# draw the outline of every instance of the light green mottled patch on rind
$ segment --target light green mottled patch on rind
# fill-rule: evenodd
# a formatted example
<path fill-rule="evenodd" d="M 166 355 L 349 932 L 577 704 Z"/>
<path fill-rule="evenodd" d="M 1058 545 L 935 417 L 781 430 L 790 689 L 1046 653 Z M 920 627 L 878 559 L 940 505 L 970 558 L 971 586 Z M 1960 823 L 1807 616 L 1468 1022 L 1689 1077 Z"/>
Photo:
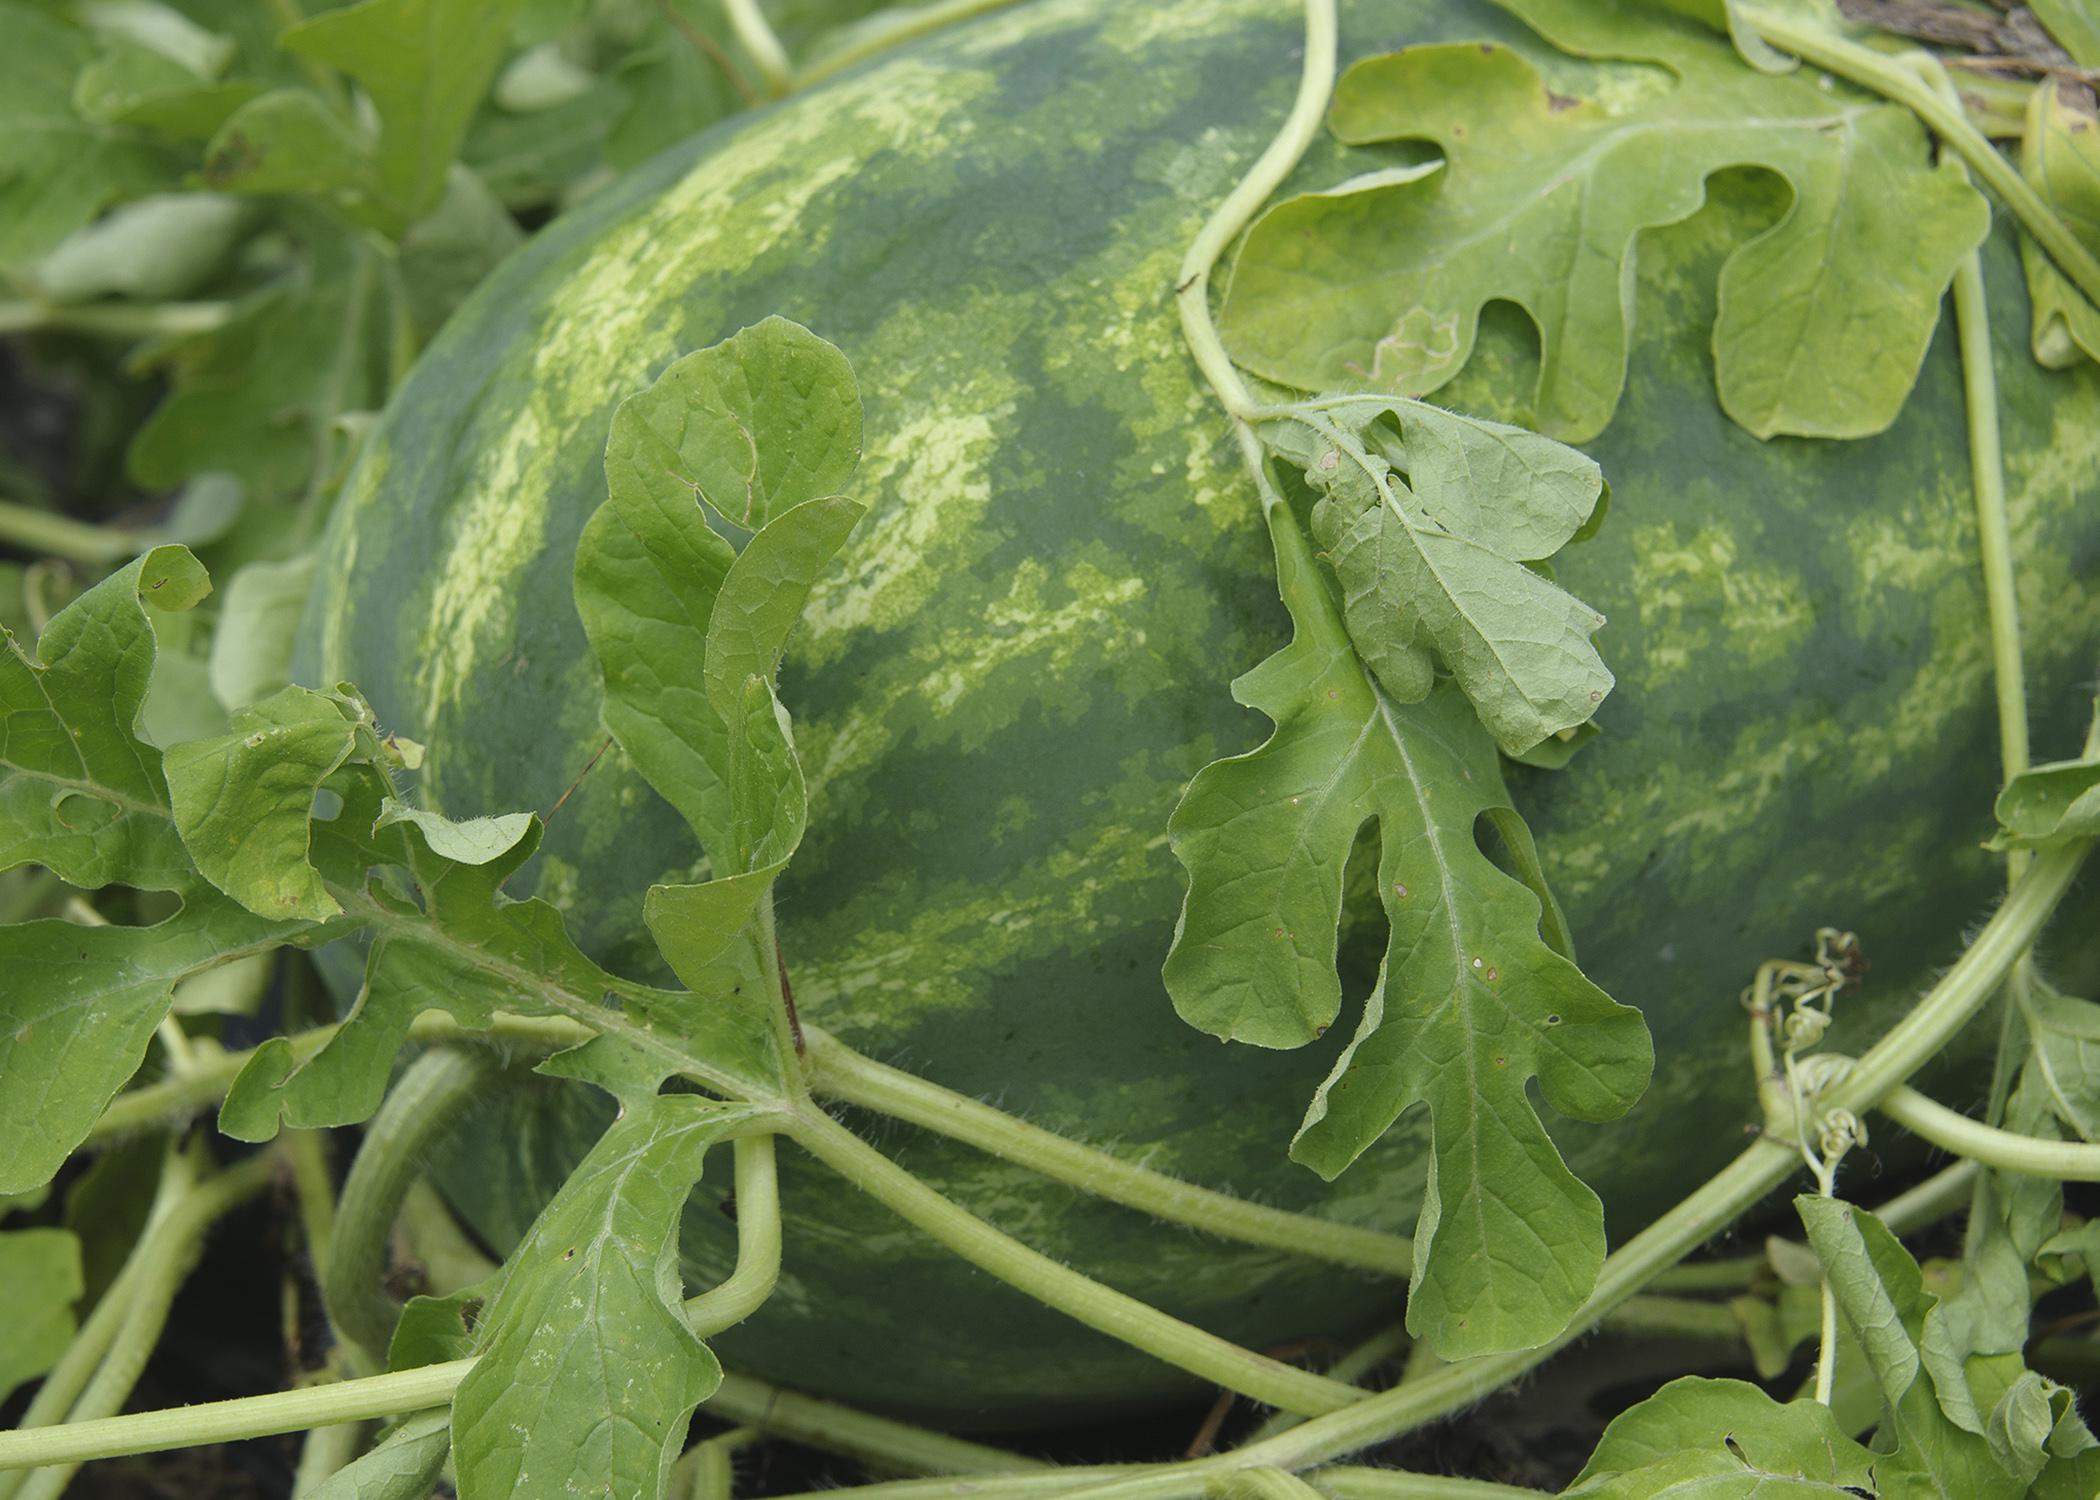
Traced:
<path fill-rule="evenodd" d="M 952 407 L 912 414 L 871 448 L 858 481 L 870 493 L 900 493 L 913 497 L 913 503 L 880 509 L 863 522 L 839 570 L 813 588 L 804 616 L 810 642 L 808 659 L 819 664 L 827 659 L 827 646 L 845 645 L 853 628 L 894 629 L 908 622 L 940 585 L 950 564 L 982 549 L 985 540 L 978 529 L 993 489 L 987 461 L 1001 449 L 1000 421 L 1013 411 L 1013 389 L 994 402 L 981 385 Z"/>
<path fill-rule="evenodd" d="M 1793 657 L 1802 647 L 1813 623 L 1800 574 L 1795 570 L 1742 557 L 1738 531 L 1713 525 L 1688 529 L 1672 519 L 1631 526 L 1632 545 L 1644 582 L 1638 602 L 1640 628 L 1661 643 L 1649 656 L 1648 689 L 1663 689 L 1678 673 L 1709 671 L 1717 649 L 1724 647 L 1758 665 Z"/>
<path fill-rule="evenodd" d="M 1119 908 L 1133 885 L 1156 881 L 1166 833 L 1152 824 L 1161 793 L 1177 785 L 1147 752 L 1126 757 L 1116 781 L 1099 789 L 1089 805 L 1057 821 L 1060 837 L 1012 884 L 989 893 L 977 881 L 928 875 L 912 908 L 900 911 L 886 891 L 868 890 L 827 917 L 821 929 L 807 932 L 801 950 L 814 956 L 794 971 L 798 1003 L 840 1031 L 875 1036 L 945 1010 L 980 1004 L 984 975 L 1074 943 L 1097 944 L 1128 923 L 1129 913 Z"/>
<path fill-rule="evenodd" d="M 1182 887 L 1160 836 L 1181 786 L 1206 760 L 1256 744 L 1267 726 L 1232 703 L 1225 683 L 1275 649 L 1282 625 L 1253 497 L 1174 323 L 1171 283 L 1210 186 L 1243 170 L 1290 102 L 1298 18 L 1264 0 L 1037 0 L 905 49 L 837 87 L 909 114 L 934 76 L 981 70 L 995 85 L 947 118 L 928 157 L 904 162 L 825 93 L 795 105 L 814 144 L 772 178 L 745 170 L 744 147 L 779 127 L 769 114 L 715 137 L 709 172 L 742 181 L 754 233 L 777 236 L 755 263 L 720 226 L 670 217 L 655 199 L 697 175 L 668 160 L 542 234 L 431 352 L 384 428 L 393 461 L 385 489 L 343 512 L 335 536 L 364 566 L 322 609 L 336 669 L 378 687 L 411 733 L 433 576 L 453 548 L 461 483 L 501 449 L 547 343 L 578 342 L 565 463 L 514 503 L 550 510 L 545 552 L 502 603 L 430 738 L 463 814 L 553 803 L 603 740 L 560 545 L 602 497 L 595 463 L 612 403 L 671 355 L 776 310 L 836 337 L 867 393 L 869 458 L 855 491 L 899 531 L 863 534 L 885 571 L 856 583 L 849 557 L 782 671 L 805 755 L 826 765 L 810 835 L 781 889 L 781 928 L 799 1000 L 854 1045 L 1063 1131 L 1265 1200 L 1405 1229 L 1423 1182 L 1416 1119 L 1326 1189 L 1281 1150 L 1343 1033 L 1291 1055 L 1222 1047 L 1175 1022 L 1157 979 Z M 1561 774 L 1511 773 L 1594 978 L 1652 1015 L 1661 1067 L 1652 1100 L 1624 1127 L 1553 1129 L 1624 1235 L 1728 1154 L 1736 1126 L 1756 1119 L 1734 996 L 1760 958 L 1795 951 L 1821 920 L 1867 927 L 1877 984 L 1840 1018 L 1848 1038 L 1869 1037 L 2003 885 L 1964 809 L 1987 806 L 1995 760 L 1952 343 L 1942 339 L 1898 431 L 1862 444 L 1758 443 L 1721 420 L 1712 400 L 1711 299 L 1718 259 L 1785 204 L 1738 173 L 1707 216 L 1642 239 L 1637 349 L 1622 415 L 1595 447 L 1615 490 L 1603 535 L 1564 554 L 1564 579 L 1613 618 L 1599 641 L 1620 677 L 1601 738 Z M 953 1262 L 791 1154 L 784 1164 L 791 1295 L 724 1339 L 725 1357 L 770 1378 L 944 1422 L 1010 1425 L 1119 1411 L 1189 1386 Z M 860 1120 L 880 1147 L 1062 1260 L 1252 1345 L 1387 1315 L 1395 1293 L 1324 1267 L 1198 1239 L 899 1128 Z M 2092 380 L 2035 376 L 2017 307 L 1995 306 L 2014 343 L 2000 369 L 2038 722 L 2047 745 L 2093 671 L 2100 401 Z M 614 752 L 554 818 L 552 883 L 591 950 L 627 968 L 654 961 L 633 907 L 650 878 L 694 879 L 693 852 Z M 444 1181 L 494 1243 L 508 1243 L 603 1118 L 538 1087 L 445 1164 Z M 1352 49 L 1490 37 L 1540 53 L 1500 11 L 1457 0 L 1347 0 L 1343 39 Z M 571 278 L 641 277 L 604 295 L 655 301 L 622 366 L 579 320 Z M 1530 381 L 1523 336 L 1476 356 L 1457 404 L 1498 416 Z M 688 1206 L 687 1252 L 718 1275 L 734 1252 L 718 1180 Z M 1944 550 L 1937 568 L 1904 556 L 1863 580 L 1859 555 L 1892 532 Z M 1376 162 L 1320 141 L 1297 186 L 1328 184 Z M 924 556 L 905 556 L 919 508 L 944 513 Z M 1347 938 L 1348 994 L 1362 995 L 1374 954 Z M 953 445 L 915 469 L 928 413 Z M 785 232 L 759 223 L 780 200 L 806 200 Z M 648 234 L 710 247 L 649 260 Z M 2018 270 L 2002 253 L 1991 274 L 2000 305 Z"/>
<path fill-rule="evenodd" d="M 820 252 L 827 227 L 818 206 L 825 190 L 858 171 L 871 147 L 928 160 L 951 147 L 957 132 L 948 123 L 993 83 L 986 74 L 900 63 L 902 79 L 893 71 L 830 91 L 825 112 L 779 110 L 743 134 L 737 152 L 699 166 L 650 208 L 601 242 L 591 260 L 561 286 L 545 312 L 542 338 L 532 357 L 531 395 L 502 436 L 488 442 L 448 526 L 451 544 L 439 565 L 422 636 L 430 648 L 417 676 L 422 715 L 430 722 L 469 684 L 489 644 L 508 639 L 518 601 L 514 580 L 543 549 L 545 509 L 517 499 L 547 489 L 582 416 L 602 408 L 607 390 L 630 385 L 638 348 L 669 358 L 676 329 L 663 318 L 664 289 L 683 285 L 701 266 L 716 274 L 745 265 L 792 239 L 811 253 Z"/>

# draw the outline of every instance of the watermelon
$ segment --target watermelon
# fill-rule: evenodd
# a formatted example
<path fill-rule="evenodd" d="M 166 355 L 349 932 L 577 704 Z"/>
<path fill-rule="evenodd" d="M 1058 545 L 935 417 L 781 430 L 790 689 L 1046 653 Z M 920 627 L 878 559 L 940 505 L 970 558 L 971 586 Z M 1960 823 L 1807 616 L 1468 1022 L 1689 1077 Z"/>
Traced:
<path fill-rule="evenodd" d="M 485 285 L 432 346 L 375 433 L 335 515 L 301 647 L 304 680 L 358 682 L 390 725 L 429 746 L 420 792 L 448 814 L 551 807 L 603 744 L 597 680 L 569 594 L 576 534 L 605 494 L 600 460 L 612 408 L 676 357 L 776 312 L 807 324 L 849 354 L 866 398 L 866 456 L 855 488 L 872 513 L 812 604 L 781 678 L 813 792 L 811 831 L 779 895 L 784 952 L 801 1009 L 859 1049 L 1090 1143 L 1261 1201 L 1404 1232 L 1420 1204 L 1424 1122 L 1410 1117 L 1331 1187 L 1285 1158 L 1287 1141 L 1349 1027 L 1298 1053 L 1222 1046 L 1176 1020 L 1159 979 L 1184 884 L 1164 830 L 1189 777 L 1268 733 L 1226 684 L 1277 647 L 1286 628 L 1252 487 L 1182 343 L 1170 299 L 1185 243 L 1273 133 L 1294 91 L 1300 20 L 1273 0 L 1039 0 L 946 29 L 668 152 L 541 233 Z M 1614 486 L 1609 523 L 1561 560 L 1563 580 L 1610 618 L 1598 640 L 1619 677 L 1598 738 L 1560 772 L 1511 771 L 1590 975 L 1648 1015 L 1658 1062 L 1648 1099 L 1620 1125 L 1552 1128 L 1622 1238 L 1731 1156 L 1757 1121 L 1738 994 L 1761 959 L 1800 952 L 1819 923 L 1856 927 L 1875 970 L 1868 995 L 1844 1002 L 1832 1046 L 1857 1052 L 1950 957 L 2003 878 L 1986 853 L 1997 744 L 1956 350 L 1944 326 L 1896 427 L 1867 441 L 1754 440 L 1717 409 L 1709 351 L 1719 257 L 1785 206 L 1772 179 L 1724 174 L 1696 218 L 1642 239 L 1637 336 L 1624 404 L 1591 450 Z M 785 1270 L 777 1297 L 718 1346 L 731 1366 L 810 1391 L 954 1427 L 1047 1424 L 1190 1394 L 1190 1379 L 1061 1318 L 950 1257 L 819 1168 L 788 1153 Z M 895 1124 L 855 1119 L 881 1147 L 997 1225 L 1103 1281 L 1249 1346 L 1351 1332 L 1395 1311 L 1400 1286 L 1278 1252 L 1211 1241 Z M 2002 234 L 1987 250 L 2039 749 L 2072 744 L 2100 627 L 2100 381 L 2033 365 L 2014 247 Z M 603 962 L 641 975 L 660 972 L 639 918 L 645 885 L 698 873 L 687 831 L 614 752 L 555 814 L 531 880 Z M 475 1232 L 505 1251 L 610 1114 L 602 1095 L 525 1075 L 478 1106 L 438 1161 L 440 1181 Z M 1493 38 L 1570 69 L 1492 6 L 1448 0 L 1356 0 L 1343 15 L 1351 55 L 1432 39 Z M 1533 357 L 1521 332 L 1488 341 L 1445 401 L 1521 421 Z M 686 1273 L 699 1286 L 727 1271 L 734 1234 L 711 1182 L 686 1216 Z M 1373 161 L 1322 143 L 1298 175 L 1323 186 Z"/>

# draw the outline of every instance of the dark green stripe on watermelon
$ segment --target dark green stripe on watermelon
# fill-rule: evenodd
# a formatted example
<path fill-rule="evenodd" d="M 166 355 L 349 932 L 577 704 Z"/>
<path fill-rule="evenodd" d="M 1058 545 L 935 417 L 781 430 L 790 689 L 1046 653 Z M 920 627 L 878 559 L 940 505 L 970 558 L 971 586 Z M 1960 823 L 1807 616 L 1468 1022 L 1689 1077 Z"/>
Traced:
<path fill-rule="evenodd" d="M 666 155 L 541 234 L 455 319 L 396 402 L 339 511 L 305 648 L 308 680 L 357 680 L 393 726 L 431 745 L 425 790 L 452 814 L 550 806 L 601 743 L 596 684 L 567 592 L 574 536 L 604 494 L 600 461 L 611 408 L 674 357 L 775 312 L 803 321 L 849 354 L 867 399 L 866 521 L 791 652 L 783 683 L 813 787 L 812 830 L 780 896 L 786 953 L 803 1007 L 854 1045 L 1068 1133 L 1267 1201 L 1406 1230 L 1422 1179 L 1413 1121 L 1328 1189 L 1283 1152 L 1338 1039 L 1295 1055 L 1222 1047 L 1176 1021 L 1158 979 L 1182 888 L 1165 821 L 1195 769 L 1266 734 L 1225 683 L 1274 649 L 1284 625 L 1252 493 L 1180 342 L 1169 299 L 1182 247 L 1273 131 L 1295 87 L 1296 14 L 1257 0 L 1048 0 L 957 28 Z M 1564 579 L 1611 618 L 1598 640 L 1619 678 L 1600 739 L 1565 772 L 1517 782 L 1592 977 L 1650 1017 L 1658 1081 L 1627 1123 L 1558 1134 L 1624 1234 L 1726 1159 L 1754 1119 L 1738 991 L 1763 957 L 1798 951 L 1819 922 L 1857 925 L 1876 964 L 1871 1000 L 1846 1004 L 1832 1045 L 1855 1051 L 1957 947 L 2000 877 L 1976 845 L 1987 831 L 1996 750 L 1956 364 L 1944 333 L 1897 429 L 1864 443 L 1756 442 L 1719 415 L 1708 354 L 1715 255 L 1784 204 L 1769 182 L 1733 181 L 1695 222 L 1646 238 L 1634 373 L 1617 421 L 1592 448 L 1615 488 L 1604 534 L 1565 557 Z M 962 1426 L 1051 1422 L 1191 1389 L 1189 1383 L 963 1268 L 839 1184 L 789 1161 L 786 1277 L 773 1305 L 719 1342 L 729 1362 L 800 1387 Z M 1120 1288 L 1252 1345 L 1357 1328 L 1398 1302 L 1395 1288 L 1277 1254 L 1208 1242 L 896 1127 L 875 1138 L 996 1223 Z M 2028 362 L 2016 268 L 2003 244 L 1992 252 L 2011 477 L 2044 751 L 2066 746 L 2094 664 L 2100 390 Z M 564 903 L 594 954 L 634 970 L 652 967 L 638 899 L 649 880 L 687 875 L 697 854 L 661 802 L 609 755 L 551 824 L 537 890 Z M 588 1092 L 533 1082 L 485 1111 L 453 1146 L 444 1181 L 477 1229 L 507 1247 L 606 1113 Z M 1487 6 L 1365 0 L 1344 13 L 1352 54 L 1416 40 L 1489 35 L 1539 51 Z M 1495 415 L 1529 384 L 1521 354 L 1490 346 L 1447 400 Z M 703 1191 L 686 1220 L 695 1280 L 726 1270 L 732 1230 Z M 1312 186 L 1368 164 L 1322 147 L 1300 176 Z"/>

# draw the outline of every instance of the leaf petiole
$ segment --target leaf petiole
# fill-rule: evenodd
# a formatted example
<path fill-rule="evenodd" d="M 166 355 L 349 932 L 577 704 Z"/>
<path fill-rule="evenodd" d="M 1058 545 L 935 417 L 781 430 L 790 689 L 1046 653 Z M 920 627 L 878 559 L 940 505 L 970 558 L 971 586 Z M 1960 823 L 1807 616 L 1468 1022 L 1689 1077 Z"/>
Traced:
<path fill-rule="evenodd" d="M 2029 1176 L 2080 1182 L 2100 1181 L 2100 1145 L 2027 1136 L 1995 1126 L 1954 1111 L 1908 1085 L 1896 1088 L 1879 1101 L 1878 1111 L 1937 1147 L 1988 1167 Z"/>
<path fill-rule="evenodd" d="M 1909 108 L 2003 200 L 2042 247 L 2087 298 L 2100 305 L 2100 263 L 2024 177 L 1967 118 L 1958 104 L 1952 106 L 1905 65 L 1815 26 L 1766 10 L 1746 7 L 1736 14 L 1766 41 L 1818 67 Z"/>
<path fill-rule="evenodd" d="M 764 1133 L 740 1136 L 733 1142 L 737 1241 L 737 1260 L 731 1276 L 717 1286 L 685 1301 L 682 1312 L 694 1333 L 703 1339 L 746 1320 L 768 1300 L 778 1282 L 781 1262 L 781 1221 L 774 1136 Z"/>

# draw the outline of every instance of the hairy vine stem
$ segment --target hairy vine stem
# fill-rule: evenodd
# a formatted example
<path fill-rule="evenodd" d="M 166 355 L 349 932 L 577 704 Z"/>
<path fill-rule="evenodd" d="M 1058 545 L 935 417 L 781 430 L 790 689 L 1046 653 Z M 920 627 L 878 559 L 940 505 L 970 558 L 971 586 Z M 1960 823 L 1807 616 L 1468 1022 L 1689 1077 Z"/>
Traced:
<path fill-rule="evenodd" d="M 2100 1145 L 2028 1136 L 2000 1128 L 1955 1111 L 1906 1085 L 1881 1098 L 1879 1111 L 1933 1145 L 1986 1166 L 2024 1175 L 2083 1182 L 2100 1181 Z"/>
<path fill-rule="evenodd" d="M 1405 1237 L 1259 1205 L 1167 1176 L 1024 1122 L 973 1099 L 863 1056 L 814 1026 L 805 1024 L 812 1086 L 823 1095 L 929 1129 L 1111 1201 L 1231 1239 L 1293 1252 L 1389 1277 L 1406 1278 L 1412 1266 L 1413 1246 Z"/>

